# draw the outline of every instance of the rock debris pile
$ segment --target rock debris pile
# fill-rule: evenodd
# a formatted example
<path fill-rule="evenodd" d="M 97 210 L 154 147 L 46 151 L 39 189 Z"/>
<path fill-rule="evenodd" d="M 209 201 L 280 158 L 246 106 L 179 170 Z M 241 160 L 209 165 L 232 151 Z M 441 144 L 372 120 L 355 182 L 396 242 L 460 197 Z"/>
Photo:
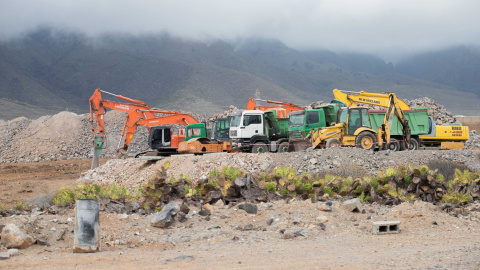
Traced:
<path fill-rule="evenodd" d="M 447 123 L 458 123 L 457 119 L 453 115 L 452 113 L 447 110 L 444 106 L 431 99 L 427 97 L 411 100 L 404 100 L 411 108 L 418 107 L 422 107 L 420 108 L 426 107 L 429 111 L 429 115 L 433 117 L 436 124 L 441 125 Z"/>
<path fill-rule="evenodd" d="M 388 150 L 375 152 L 354 148 L 333 148 L 329 149 L 313 150 L 296 153 L 275 153 L 253 154 L 242 153 L 224 154 L 216 154 L 200 156 L 172 156 L 165 160 L 155 162 L 133 159 L 122 160 L 118 159 L 110 160 L 105 164 L 95 169 L 84 172 L 78 181 L 82 183 L 94 182 L 95 183 L 110 184 L 115 183 L 133 190 L 141 184 L 149 180 L 154 173 L 161 168 L 166 160 L 171 164 L 167 172 L 169 178 L 173 176 L 177 179 L 188 176 L 194 181 L 200 181 L 208 178 L 210 173 L 215 169 L 220 170 L 225 167 L 232 167 L 241 169 L 248 173 L 271 173 L 275 167 L 290 167 L 295 169 L 300 173 L 307 172 L 311 174 L 319 174 L 323 175 L 328 173 L 346 177 L 354 175 L 360 177 L 368 174 L 375 175 L 380 170 L 388 168 L 395 168 L 400 164 L 425 165 L 432 161 L 442 160 L 462 164 L 473 170 L 480 170 L 480 159 L 479 154 L 471 150 L 459 150 L 443 151 L 429 150 L 392 152 Z"/>
<path fill-rule="evenodd" d="M 473 148 L 480 149 L 480 136 L 478 132 L 474 130 L 471 130 L 469 134 L 469 141 L 468 139 L 465 143 L 465 148 L 470 149 L 475 149 Z"/>

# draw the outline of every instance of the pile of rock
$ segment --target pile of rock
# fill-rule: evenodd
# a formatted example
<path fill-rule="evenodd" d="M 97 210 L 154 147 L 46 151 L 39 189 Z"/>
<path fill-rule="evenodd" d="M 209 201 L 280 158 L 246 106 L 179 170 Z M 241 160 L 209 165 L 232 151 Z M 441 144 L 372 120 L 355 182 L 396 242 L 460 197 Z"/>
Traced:
<path fill-rule="evenodd" d="M 314 102 L 308 105 L 304 106 L 305 109 L 308 110 L 312 109 L 316 107 L 324 105 L 329 104 L 328 102 L 321 101 L 318 101 Z"/>
<path fill-rule="evenodd" d="M 229 109 L 220 114 L 218 114 L 218 117 L 226 117 L 232 115 L 232 113 L 240 109 L 238 109 L 238 108 L 232 105 L 230 105 Z M 215 118 L 210 118 L 210 120 L 212 120 Z"/>
<path fill-rule="evenodd" d="M 426 107 L 429 111 L 429 115 L 433 117 L 436 124 L 439 125 L 446 123 L 458 123 L 457 119 L 454 117 L 452 113 L 445 109 L 445 107 L 437 102 L 427 97 L 411 100 L 404 100 L 410 107 Z"/>
<path fill-rule="evenodd" d="M 465 143 L 465 148 L 470 149 L 480 149 L 480 136 L 475 130 L 471 130 L 469 134 L 469 141 L 468 139 Z"/>

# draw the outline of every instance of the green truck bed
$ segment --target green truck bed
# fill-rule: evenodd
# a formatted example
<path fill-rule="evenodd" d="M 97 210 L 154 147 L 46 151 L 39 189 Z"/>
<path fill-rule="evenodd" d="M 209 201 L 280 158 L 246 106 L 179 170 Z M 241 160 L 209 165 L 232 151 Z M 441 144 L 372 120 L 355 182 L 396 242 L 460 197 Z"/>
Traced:
<path fill-rule="evenodd" d="M 403 112 L 409 123 L 411 130 L 411 135 L 420 135 L 429 133 L 429 125 L 428 108 L 412 108 L 412 110 L 404 111 Z M 375 130 L 383 124 L 384 119 L 386 111 L 370 110 L 370 118 L 373 130 Z M 395 114 L 394 116 L 391 129 L 391 136 L 399 135 L 403 135 L 402 126 Z"/>

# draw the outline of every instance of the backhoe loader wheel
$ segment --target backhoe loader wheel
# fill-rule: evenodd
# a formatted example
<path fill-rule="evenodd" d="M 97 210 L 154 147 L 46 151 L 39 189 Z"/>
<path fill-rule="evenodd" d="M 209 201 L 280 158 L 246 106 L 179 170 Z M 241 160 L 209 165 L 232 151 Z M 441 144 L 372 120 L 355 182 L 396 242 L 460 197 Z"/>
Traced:
<path fill-rule="evenodd" d="M 412 139 L 411 137 L 410 142 L 408 145 L 408 150 L 418 150 L 419 148 L 419 144 L 417 140 L 413 138 Z"/>
<path fill-rule="evenodd" d="M 391 139 L 390 143 L 388 143 L 387 148 L 388 149 L 392 151 L 400 151 L 400 142 L 394 139 Z"/>
<path fill-rule="evenodd" d="M 280 143 L 278 150 L 279 153 L 282 153 L 289 152 L 289 143 L 287 142 L 284 142 Z"/>
<path fill-rule="evenodd" d="M 336 147 L 340 147 L 341 145 L 340 141 L 338 139 L 334 138 L 331 138 L 327 140 L 325 147 L 327 148 Z"/>
<path fill-rule="evenodd" d="M 252 153 L 263 153 L 267 152 L 267 145 L 263 142 L 258 142 L 257 144 L 256 142 L 252 148 Z"/>
<path fill-rule="evenodd" d="M 368 150 L 374 149 L 376 146 L 376 140 L 375 136 L 371 132 L 365 131 L 363 132 L 361 132 L 356 138 L 355 143 L 358 148 L 360 148 Z"/>

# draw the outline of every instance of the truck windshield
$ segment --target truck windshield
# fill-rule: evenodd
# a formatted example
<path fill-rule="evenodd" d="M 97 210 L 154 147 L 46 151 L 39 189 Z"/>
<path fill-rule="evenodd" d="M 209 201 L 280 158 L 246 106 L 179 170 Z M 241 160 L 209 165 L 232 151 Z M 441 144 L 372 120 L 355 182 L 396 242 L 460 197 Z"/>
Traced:
<path fill-rule="evenodd" d="M 240 126 L 242 116 L 241 115 L 239 116 L 233 116 L 231 121 L 231 125 L 232 127 L 236 127 Z"/>
<path fill-rule="evenodd" d="M 302 126 L 304 124 L 304 120 L 305 116 L 304 114 L 299 114 L 301 115 L 290 115 L 289 118 L 289 126 L 291 127 Z"/>

